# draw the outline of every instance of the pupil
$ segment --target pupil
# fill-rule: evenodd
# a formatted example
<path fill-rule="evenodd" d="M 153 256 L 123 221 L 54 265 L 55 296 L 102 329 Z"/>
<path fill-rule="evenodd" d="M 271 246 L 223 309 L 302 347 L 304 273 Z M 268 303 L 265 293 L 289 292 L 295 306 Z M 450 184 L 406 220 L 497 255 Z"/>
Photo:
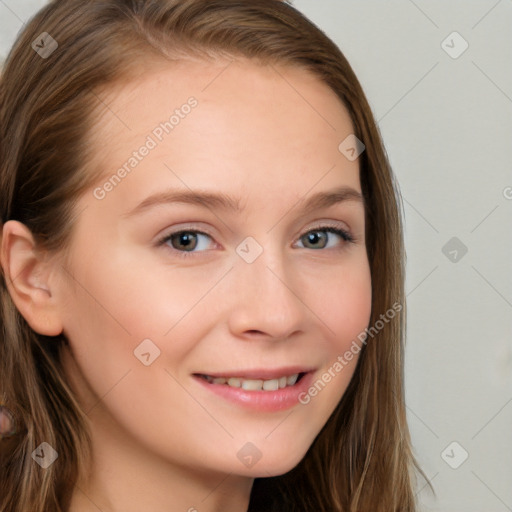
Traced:
<path fill-rule="evenodd" d="M 193 249 L 195 245 L 194 243 L 194 239 L 193 238 L 195 235 L 188 233 L 181 233 L 178 238 L 179 242 L 179 246 L 180 245 L 187 248 L 191 248 Z"/>
<path fill-rule="evenodd" d="M 322 242 L 322 239 L 325 239 L 325 235 L 321 232 L 313 232 L 308 235 L 308 244 L 314 245 L 318 244 Z"/>

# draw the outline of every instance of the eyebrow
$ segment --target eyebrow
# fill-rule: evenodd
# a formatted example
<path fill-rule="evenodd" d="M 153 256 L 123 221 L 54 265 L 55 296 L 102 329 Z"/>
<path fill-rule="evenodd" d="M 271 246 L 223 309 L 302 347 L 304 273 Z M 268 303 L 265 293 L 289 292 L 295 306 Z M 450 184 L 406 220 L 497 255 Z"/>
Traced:
<path fill-rule="evenodd" d="M 227 211 L 231 211 L 234 213 L 241 213 L 243 209 L 239 198 L 234 198 L 222 193 L 215 193 L 199 190 L 167 190 L 152 195 L 148 197 L 127 213 L 122 217 L 130 217 L 144 212 L 156 206 L 175 203 L 188 204 L 205 207 L 209 209 L 215 209 Z M 364 204 L 364 200 L 362 194 L 351 187 L 344 186 L 328 191 L 318 192 L 306 198 L 299 199 L 294 206 L 299 208 L 305 214 L 319 209 L 326 208 L 339 203 L 350 201 L 356 202 Z"/>

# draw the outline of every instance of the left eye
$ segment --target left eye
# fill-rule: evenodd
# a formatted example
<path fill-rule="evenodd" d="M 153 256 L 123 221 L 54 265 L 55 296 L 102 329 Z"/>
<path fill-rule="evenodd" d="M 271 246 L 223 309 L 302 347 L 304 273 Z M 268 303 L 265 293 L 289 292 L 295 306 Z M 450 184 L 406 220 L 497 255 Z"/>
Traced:
<path fill-rule="evenodd" d="M 323 227 L 308 232 L 300 237 L 300 240 L 303 241 L 305 248 L 318 249 L 330 248 L 336 245 L 336 241 L 330 243 L 334 237 L 331 235 L 335 235 L 343 240 L 343 242 L 353 242 L 353 238 L 344 230 L 332 227 Z"/>

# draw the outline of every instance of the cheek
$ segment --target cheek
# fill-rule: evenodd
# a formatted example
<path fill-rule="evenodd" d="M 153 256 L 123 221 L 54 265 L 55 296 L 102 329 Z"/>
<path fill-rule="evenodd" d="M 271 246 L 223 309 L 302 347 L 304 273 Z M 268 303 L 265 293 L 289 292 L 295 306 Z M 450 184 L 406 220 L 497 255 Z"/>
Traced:
<path fill-rule="evenodd" d="M 154 337 L 162 337 L 182 318 L 187 314 L 215 282 L 216 272 L 191 279 L 191 273 L 175 268 L 171 265 L 155 267 L 155 262 L 142 251 L 120 247 L 102 251 L 102 261 L 85 262 L 81 260 L 74 265 L 75 291 L 70 293 L 68 323 L 80 325 L 79 332 L 93 330 L 112 334 L 116 337 L 128 337 L 134 341 Z"/>
<path fill-rule="evenodd" d="M 346 390 L 354 373 L 363 343 L 365 330 L 369 324 L 372 306 L 372 292 L 371 275 L 367 259 L 361 259 L 340 272 L 326 274 L 309 293 L 311 309 L 317 312 L 323 326 L 323 348 L 327 356 L 325 363 L 307 390 L 300 398 L 301 403 L 310 411 L 310 417 L 318 419 L 318 430 L 322 427 L 336 407 Z"/>
<path fill-rule="evenodd" d="M 372 305 L 372 293 L 370 276 L 351 282 L 347 282 L 345 287 L 339 293 L 334 293 L 331 302 L 330 311 L 333 324 L 332 330 L 341 334 L 333 344 L 338 354 L 347 350 L 351 343 L 355 340 L 364 332 L 368 325 L 370 320 Z"/>
<path fill-rule="evenodd" d="M 114 303 L 119 315 L 128 324 L 133 324 L 133 329 L 141 335 L 153 334 L 157 336 L 163 336 L 179 322 L 189 320 L 188 316 L 198 304 L 210 299 L 209 294 L 230 268 L 231 262 L 209 264 L 201 266 L 180 264 L 166 255 L 165 251 L 159 249 L 152 253 L 146 248 L 131 248 L 119 252 L 115 259 L 116 263 L 105 276 L 105 280 L 111 280 L 111 288 L 108 299 Z M 144 319 L 138 323 L 134 319 Z"/>
<path fill-rule="evenodd" d="M 127 380 L 140 379 L 142 383 L 148 370 L 156 372 L 169 365 L 177 367 L 194 347 L 202 332 L 202 322 L 210 321 L 212 314 L 205 311 L 201 299 L 226 271 L 221 268 L 193 278 L 191 272 L 168 265 L 158 267 L 141 251 L 124 249 L 121 245 L 111 247 L 103 244 L 100 258 L 91 254 L 81 257 L 75 256 L 70 265 L 73 277 L 67 290 L 67 306 L 64 312 L 64 333 L 68 338 L 80 371 L 88 385 L 96 395 L 102 396 L 131 371 Z M 147 353 L 148 346 L 150 351 L 151 366 L 144 366 L 141 353 Z M 169 377 L 162 372 L 162 390 L 169 386 Z M 143 352 L 139 352 L 139 347 L 145 347 Z M 122 389 L 129 384 L 123 382 Z"/>
<path fill-rule="evenodd" d="M 362 259 L 358 262 L 337 273 L 326 274 L 323 280 L 323 286 L 315 288 L 309 295 L 314 298 L 312 304 L 321 314 L 317 315 L 325 322 L 325 339 L 328 344 L 328 350 L 333 358 L 345 352 L 351 344 L 366 328 L 370 320 L 372 305 L 372 286 L 369 266 L 366 260 Z"/>

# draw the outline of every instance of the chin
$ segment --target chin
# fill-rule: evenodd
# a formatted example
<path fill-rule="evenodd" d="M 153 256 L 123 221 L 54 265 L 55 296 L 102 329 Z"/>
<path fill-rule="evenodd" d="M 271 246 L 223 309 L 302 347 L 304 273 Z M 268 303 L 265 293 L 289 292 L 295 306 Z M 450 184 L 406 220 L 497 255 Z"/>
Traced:
<path fill-rule="evenodd" d="M 274 477 L 284 475 L 296 467 L 304 457 L 307 450 L 305 452 L 295 453 L 293 457 L 291 453 L 286 456 L 281 456 L 280 452 L 275 452 L 270 458 L 263 457 L 252 467 L 242 472 L 242 474 L 256 478 Z"/>

